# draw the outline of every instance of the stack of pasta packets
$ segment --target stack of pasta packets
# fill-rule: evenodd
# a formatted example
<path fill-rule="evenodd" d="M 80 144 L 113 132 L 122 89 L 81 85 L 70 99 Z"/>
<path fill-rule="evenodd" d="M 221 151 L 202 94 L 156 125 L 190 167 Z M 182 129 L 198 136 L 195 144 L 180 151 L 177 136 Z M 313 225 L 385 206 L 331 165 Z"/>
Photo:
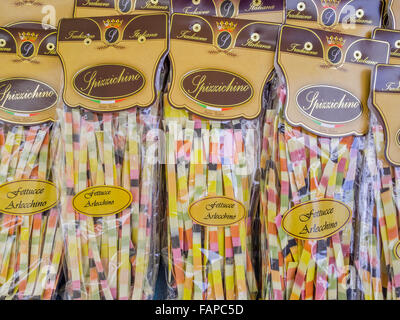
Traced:
<path fill-rule="evenodd" d="M 287 22 L 296 26 L 285 25 L 281 27 L 276 54 L 276 66 L 279 79 L 276 106 L 276 114 L 265 118 L 261 169 L 261 229 L 262 299 L 295 299 L 318 300 L 335 299 L 344 300 L 362 298 L 359 287 L 360 276 L 357 271 L 359 224 L 358 192 L 361 180 L 365 135 L 368 130 L 368 102 L 371 71 L 376 64 L 388 62 L 389 46 L 385 42 L 363 38 L 371 34 L 375 26 L 380 26 L 383 7 L 382 1 L 373 1 L 366 3 L 346 1 L 287 1 Z M 353 29 L 347 29 L 344 13 L 347 9 L 351 11 L 347 17 L 353 22 Z"/>
<path fill-rule="evenodd" d="M 257 276 L 254 270 L 253 227 L 258 201 L 257 175 L 259 159 L 261 118 L 267 105 L 264 89 L 272 78 L 274 51 L 279 25 L 265 22 L 179 14 L 172 14 L 171 27 L 171 75 L 167 94 L 165 98 L 164 125 L 166 132 L 166 172 L 168 199 L 168 238 L 165 243 L 171 299 L 254 299 L 257 294 Z"/>
<path fill-rule="evenodd" d="M 62 265 L 63 251 L 63 239 L 59 222 L 59 208 L 58 204 L 59 194 L 54 177 L 59 145 L 60 130 L 56 123 L 56 109 L 59 103 L 62 86 L 62 66 L 56 54 L 56 33 L 52 31 L 6 28 L 0 28 L 0 59 L 3 66 L 0 75 L 0 185 L 0 293 L 1 299 L 50 299 L 55 298 Z"/>
<path fill-rule="evenodd" d="M 65 19 L 59 24 L 58 39 L 58 52 L 63 63 L 65 79 L 64 97 L 65 107 L 59 109 L 62 128 L 63 149 L 62 164 L 58 170 L 61 187 L 62 207 L 61 217 L 66 245 L 66 282 L 65 298 L 70 299 L 153 299 L 159 260 L 159 227 L 161 178 L 158 156 L 159 125 L 161 113 L 160 94 L 163 82 L 163 64 L 169 48 L 168 14 L 164 13 L 86 18 Z"/>
<path fill-rule="evenodd" d="M 371 113 L 368 133 L 365 146 L 365 160 L 362 173 L 362 180 L 359 197 L 360 217 L 359 258 L 357 262 L 361 278 L 359 285 L 364 299 L 369 300 L 399 300 L 399 224 L 398 219 L 400 210 L 399 203 L 399 162 L 398 153 L 399 149 L 398 132 L 399 126 L 396 107 L 399 89 L 398 85 L 400 77 L 399 69 L 400 31 L 380 28 L 373 31 L 373 39 L 385 41 L 390 45 L 390 55 L 389 64 L 380 64 L 375 66 L 371 81 L 371 90 L 369 102 L 369 106 Z M 398 1 L 390 1 L 388 5 L 388 27 L 398 29 Z"/>

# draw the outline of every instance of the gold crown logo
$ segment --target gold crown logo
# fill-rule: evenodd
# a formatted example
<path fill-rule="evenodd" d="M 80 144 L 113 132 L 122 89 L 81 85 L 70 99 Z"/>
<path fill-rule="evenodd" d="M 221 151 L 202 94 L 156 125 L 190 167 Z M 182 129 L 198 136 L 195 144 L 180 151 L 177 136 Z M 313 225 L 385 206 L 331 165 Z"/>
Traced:
<path fill-rule="evenodd" d="M 235 29 L 237 25 L 232 22 L 224 21 L 220 21 L 222 22 L 217 22 L 217 27 L 219 31 L 224 31 L 233 32 Z"/>
<path fill-rule="evenodd" d="M 343 47 L 346 41 L 346 40 L 341 37 L 336 36 L 332 36 L 328 37 L 327 35 L 327 42 L 329 46 L 334 46 Z"/>
<path fill-rule="evenodd" d="M 121 19 L 106 19 L 108 20 L 103 20 L 103 22 L 106 28 L 112 28 L 110 27 L 117 28 L 121 27 L 121 26 L 123 22 L 123 20 Z"/>
<path fill-rule="evenodd" d="M 321 0 L 321 3 L 324 8 L 330 7 L 333 8 L 337 8 L 339 5 L 341 1 L 342 0 Z"/>
<path fill-rule="evenodd" d="M 33 32 L 21 32 L 23 33 L 19 33 L 19 36 L 22 41 L 26 41 L 35 42 L 39 36 L 40 35 Z"/>

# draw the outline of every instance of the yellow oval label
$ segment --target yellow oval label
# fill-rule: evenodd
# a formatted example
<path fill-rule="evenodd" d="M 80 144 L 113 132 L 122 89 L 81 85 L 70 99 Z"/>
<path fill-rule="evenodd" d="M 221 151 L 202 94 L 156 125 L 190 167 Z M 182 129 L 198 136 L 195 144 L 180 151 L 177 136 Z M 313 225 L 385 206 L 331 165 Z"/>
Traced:
<path fill-rule="evenodd" d="M 207 197 L 199 200 L 191 204 L 189 208 L 189 214 L 192 219 L 197 223 L 204 226 L 213 226 L 217 227 L 224 226 L 228 226 L 237 223 L 243 219 L 246 215 L 246 210 L 244 205 L 240 202 L 236 200 L 227 197 L 221 196 L 217 196 L 213 197 Z"/>
<path fill-rule="evenodd" d="M 73 207 L 78 213 L 93 217 L 101 217 L 114 215 L 119 213 L 129 207 L 133 200 L 132 193 L 122 187 L 112 186 L 96 186 L 94 187 L 90 187 L 76 194 L 73 200 Z"/>
<path fill-rule="evenodd" d="M 48 181 L 26 179 L 24 180 L 19 180 L 7 183 L 0 186 L 0 212 L 9 215 L 35 215 L 33 214 L 44 212 L 56 206 L 59 200 L 59 195 L 56 186 L 52 183 Z"/>
<path fill-rule="evenodd" d="M 397 258 L 395 259 L 400 259 L 400 241 L 398 241 L 394 247 L 393 251 L 394 255 Z"/>
<path fill-rule="evenodd" d="M 352 215 L 351 210 L 347 205 L 339 201 L 330 199 L 322 199 L 314 201 L 306 202 L 296 206 L 284 214 L 282 221 L 282 228 L 290 235 L 296 238 L 306 240 L 318 240 L 328 238 L 341 230 L 349 221 Z"/>

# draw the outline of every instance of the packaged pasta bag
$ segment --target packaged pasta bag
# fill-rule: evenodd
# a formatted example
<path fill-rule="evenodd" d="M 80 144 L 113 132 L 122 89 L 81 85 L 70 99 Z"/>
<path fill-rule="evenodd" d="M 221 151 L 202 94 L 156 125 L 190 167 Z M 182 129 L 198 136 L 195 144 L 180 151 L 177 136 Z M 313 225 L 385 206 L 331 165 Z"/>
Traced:
<path fill-rule="evenodd" d="M 390 64 L 400 64 L 400 31 L 395 30 L 381 29 L 379 28 L 374 30 L 372 38 L 374 39 L 388 42 L 390 46 L 390 61 L 389 59 Z"/>
<path fill-rule="evenodd" d="M 171 12 L 187 14 L 213 16 L 227 18 L 236 18 L 270 22 L 283 23 L 285 20 L 284 0 L 171 0 Z"/>
<path fill-rule="evenodd" d="M 382 0 L 291 0 L 286 0 L 286 23 L 297 26 L 302 27 L 319 29 L 333 32 L 344 33 L 364 37 L 370 37 L 374 28 L 382 26 L 383 14 L 385 2 Z"/>
<path fill-rule="evenodd" d="M 168 13 L 170 9 L 170 0 L 95 0 L 97 1 L 89 0 L 70 0 L 75 2 L 74 15 L 75 18 L 84 17 L 96 17 L 100 16 L 142 14 L 167 12 Z"/>
<path fill-rule="evenodd" d="M 400 1 L 398 0 L 388 0 L 388 4 L 387 6 L 388 8 L 387 12 L 388 16 L 388 21 L 387 21 L 389 29 L 395 29 L 400 30 Z"/>
<path fill-rule="evenodd" d="M 281 28 L 277 50 L 276 65 L 279 81 L 276 118 L 265 119 L 261 182 L 261 249 L 262 299 L 344 300 L 357 298 L 357 279 L 354 265 L 356 225 L 358 214 L 356 203 L 360 180 L 364 138 L 368 128 L 368 109 L 369 83 L 371 70 L 376 63 L 388 61 L 389 45 L 385 42 L 325 31 L 285 25 Z"/>
<path fill-rule="evenodd" d="M 66 262 L 66 299 L 135 299 L 153 299 L 159 260 L 159 208 L 161 177 L 159 161 L 157 161 L 160 117 L 160 93 L 163 82 L 163 66 L 169 47 L 168 26 L 168 14 L 160 14 L 68 19 L 61 20 L 58 36 L 58 51 L 63 63 L 65 78 L 65 86 L 63 95 L 65 106 L 60 112 L 64 150 L 63 165 L 59 171 L 62 185 L 62 223 L 65 234 Z"/>
<path fill-rule="evenodd" d="M 63 18 L 72 18 L 74 6 L 73 0 L 2 0 L 0 3 L 0 26 L 12 26 L 17 23 L 24 22 L 37 22 L 42 23 L 43 29 L 51 29 L 58 25 L 59 20 Z"/>
<path fill-rule="evenodd" d="M 360 287 L 364 300 L 400 300 L 400 239 L 399 235 L 400 199 L 400 124 L 397 108 L 400 90 L 400 66 L 379 64 L 374 69 L 371 82 L 371 93 L 369 105 L 371 111 L 369 132 L 366 139 L 365 156 L 359 200 L 360 215 L 359 230 L 359 254 L 356 264 L 360 278 Z"/>
<path fill-rule="evenodd" d="M 173 14 L 171 22 L 171 45 L 170 56 L 172 72 L 164 109 L 164 126 L 166 134 L 165 153 L 168 206 L 167 213 L 168 231 L 164 252 L 168 267 L 169 298 L 190 300 L 237 299 L 253 299 L 258 295 L 253 251 L 254 221 L 258 204 L 258 166 L 259 160 L 261 119 L 267 104 L 267 87 L 273 75 L 273 61 L 279 25 L 259 21 L 210 17 L 179 14 Z"/>
<path fill-rule="evenodd" d="M 54 167 L 58 153 L 60 133 L 59 126 L 55 123 L 57 105 L 61 102 L 60 95 L 62 87 L 62 67 L 55 51 L 56 45 L 56 32 L 52 31 L 6 28 L 0 28 L 0 62 L 2 66 L 0 73 L 0 299 L 15 300 L 41 299 L 46 300 L 55 298 L 63 257 L 63 241 L 61 228 L 59 222 L 58 190 L 54 182 Z"/>

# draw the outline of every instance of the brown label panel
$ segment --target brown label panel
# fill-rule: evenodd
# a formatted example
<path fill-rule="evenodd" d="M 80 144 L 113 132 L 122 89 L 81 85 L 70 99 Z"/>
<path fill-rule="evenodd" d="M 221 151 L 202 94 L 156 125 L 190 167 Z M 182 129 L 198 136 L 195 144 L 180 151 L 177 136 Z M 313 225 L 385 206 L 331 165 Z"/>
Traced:
<path fill-rule="evenodd" d="M 8 79 L 0 80 L 0 107 L 12 111 L 30 113 L 36 113 L 50 108 L 56 104 L 58 100 L 58 95 L 56 91 L 48 85 L 42 82 L 32 79 L 15 78 L 13 79 Z"/>
<path fill-rule="evenodd" d="M 277 60 L 277 69 L 284 76 L 287 88 L 287 93 L 285 109 L 285 116 L 288 122 L 295 126 L 300 126 L 318 135 L 329 136 L 364 135 L 368 130 L 368 113 L 367 102 L 369 95 L 371 69 L 378 63 L 387 63 L 389 53 L 389 45 L 385 42 L 361 38 L 354 36 L 291 26 L 283 26 L 280 33 Z"/>
<path fill-rule="evenodd" d="M 0 81 L 0 119 L 7 122 L 27 125 L 40 123 L 55 120 L 56 116 L 56 108 L 60 102 L 59 95 L 62 85 L 62 65 L 56 53 L 56 32 L 39 29 L 35 30 L 29 29 L 0 28 L 0 40 L 2 41 L 0 49 L 0 62 L 2 66 Z"/>
<path fill-rule="evenodd" d="M 168 12 L 170 11 L 170 0 L 75 0 L 74 17 L 78 18 L 83 17 L 89 17 L 108 16 L 115 15 L 138 14 Z"/>
<path fill-rule="evenodd" d="M 45 23 L 37 22 L 16 22 L 8 25 L 8 27 L 13 28 L 24 29 L 37 30 L 41 29 L 48 30 L 54 30 L 58 29 L 56 27 Z"/>
<path fill-rule="evenodd" d="M 253 97 L 254 91 L 251 84 L 245 79 L 239 75 L 222 70 L 212 69 L 204 69 L 190 72 L 182 78 L 181 84 L 181 88 L 186 95 L 191 99 L 205 105 L 225 107 L 234 107 L 245 103 Z M 215 93 L 218 92 L 224 92 L 220 95 Z"/>
<path fill-rule="evenodd" d="M 45 29 L 45 25 L 57 26 L 59 21 L 64 18 L 69 18 L 73 17 L 74 1 L 72 0 L 0 0 L 0 10 L 3 14 L 0 15 L 0 26 L 9 26 L 17 22 L 26 21 L 42 22 Z"/>
<path fill-rule="evenodd" d="M 109 64 L 85 68 L 74 76 L 73 83 L 75 90 L 84 96 L 91 98 L 104 100 L 111 99 L 124 98 L 133 95 L 142 89 L 145 83 L 144 76 L 138 71 L 130 67 L 121 65 L 111 65 Z"/>
<path fill-rule="evenodd" d="M 173 13 L 177 13 L 212 16 L 227 18 L 234 18 L 283 23 L 284 21 L 284 0 L 202 0 L 198 1 L 186 0 L 171 0 L 171 10 Z"/>
<path fill-rule="evenodd" d="M 56 48 L 56 31 L 46 31 L 39 29 L 35 30 L 31 29 L 13 28 L 0 28 L 0 41 L 4 41 L 0 45 L 0 53 L 14 53 L 24 60 L 34 61 L 39 56 L 52 56 L 57 57 Z"/>
<path fill-rule="evenodd" d="M 384 0 L 370 0 L 366 1 L 362 0 L 305 0 L 301 1 L 295 0 L 286 0 L 286 21 L 288 24 L 310 28 L 316 28 L 329 31 L 350 34 L 365 37 L 369 37 L 373 29 L 381 26 L 384 7 Z"/>
<path fill-rule="evenodd" d="M 301 89 L 297 94 L 296 101 L 299 109 L 309 117 L 321 122 L 340 124 L 344 124 L 358 119 L 363 114 L 363 109 L 361 101 L 351 93 L 345 90 L 336 87 L 323 85 L 315 85 L 317 86 L 312 86 Z"/>
<path fill-rule="evenodd" d="M 400 166 L 400 118 L 398 115 L 398 103 L 400 96 L 400 65 L 386 65 L 380 64 L 375 67 L 372 78 L 373 79 L 372 98 L 371 108 L 378 116 L 385 130 L 385 156 L 390 163 L 395 166 Z"/>
<path fill-rule="evenodd" d="M 178 14 L 173 14 L 171 24 L 171 44 L 170 57 L 172 65 L 172 80 L 168 96 L 170 104 L 177 108 L 184 108 L 201 116 L 214 119 L 254 118 L 258 116 L 261 110 L 264 86 L 273 69 L 274 54 L 279 27 L 277 24 L 239 19 L 224 19 L 212 17 Z"/>
<path fill-rule="evenodd" d="M 395 30 L 379 29 L 375 29 L 373 35 L 373 39 L 384 41 L 388 42 L 390 46 L 391 52 L 390 60 L 390 64 L 400 64 L 400 31 Z"/>
<path fill-rule="evenodd" d="M 400 30 L 400 1 L 398 0 L 390 0 L 388 7 L 388 18 L 389 16 L 388 23 L 390 28 L 393 29 Z"/>
<path fill-rule="evenodd" d="M 141 107 L 147 107 L 154 103 L 157 96 L 158 84 L 157 73 L 159 65 L 163 63 L 169 48 L 168 29 L 168 13 L 156 13 L 155 14 L 69 19 L 62 20 L 58 33 L 58 51 L 63 63 L 66 84 L 64 88 L 63 98 L 65 103 L 72 107 L 82 107 L 96 111 L 115 111 L 122 110 L 136 106 Z"/>
<path fill-rule="evenodd" d="M 6 29 L 1 28 L 0 31 L 0 38 L 2 41 L 2 43 L 0 47 L 0 53 L 7 53 L 16 54 L 17 52 L 17 40 L 14 35 L 9 31 Z"/>

